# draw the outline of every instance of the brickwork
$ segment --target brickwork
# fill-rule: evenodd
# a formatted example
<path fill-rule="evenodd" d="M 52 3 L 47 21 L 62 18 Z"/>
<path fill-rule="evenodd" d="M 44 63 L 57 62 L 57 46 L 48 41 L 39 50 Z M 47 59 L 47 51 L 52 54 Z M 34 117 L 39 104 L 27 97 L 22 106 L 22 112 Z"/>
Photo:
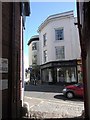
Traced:
<path fill-rule="evenodd" d="M 2 5 L 2 58 L 7 58 L 8 60 L 8 73 L 3 74 L 3 79 L 7 79 L 8 81 L 8 88 L 4 90 L 3 91 L 2 97 L 3 101 L 3 118 L 10 116 L 13 116 L 11 117 L 15 118 L 20 116 L 20 109 L 21 105 L 20 96 L 20 36 L 21 38 L 20 33 L 21 26 L 20 25 L 21 21 L 20 12 L 20 3 L 8 3 L 4 2 Z"/>
<path fill-rule="evenodd" d="M 2 58 L 7 58 L 9 61 L 9 57 L 10 51 L 9 52 L 11 37 L 12 37 L 11 34 L 11 18 L 10 13 L 11 15 L 10 8 L 11 10 L 11 5 L 7 3 L 3 3 L 5 4 L 2 4 Z M 3 118 L 8 117 L 8 94 L 9 92 L 7 88 L 6 90 L 2 90 L 2 116 Z M 2 74 L 2 78 L 3 80 L 6 79 L 8 80 L 8 84 L 9 83 L 9 79 L 8 74 L 4 73 L 6 74 Z M 7 8 L 9 9 L 6 9 Z"/>

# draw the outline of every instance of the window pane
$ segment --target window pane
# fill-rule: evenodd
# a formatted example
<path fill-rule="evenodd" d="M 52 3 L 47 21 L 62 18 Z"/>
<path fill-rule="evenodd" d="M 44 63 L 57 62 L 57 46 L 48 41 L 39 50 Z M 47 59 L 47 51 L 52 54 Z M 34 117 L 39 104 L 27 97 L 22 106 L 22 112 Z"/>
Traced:
<path fill-rule="evenodd" d="M 32 60 L 32 64 L 37 64 L 37 55 L 33 55 Z"/>
<path fill-rule="evenodd" d="M 38 44 L 34 43 L 32 45 L 32 50 L 37 50 L 37 45 Z"/>
<path fill-rule="evenodd" d="M 65 58 L 64 47 L 65 46 L 57 46 L 56 48 L 55 46 L 56 54 L 56 59 L 64 59 Z"/>
<path fill-rule="evenodd" d="M 64 39 L 63 30 L 64 29 L 57 29 L 59 30 L 55 30 L 56 41 L 57 40 L 63 40 Z"/>
<path fill-rule="evenodd" d="M 44 53 L 44 62 L 47 62 L 47 50 L 45 50 Z"/>
<path fill-rule="evenodd" d="M 72 66 L 68 67 L 63 67 L 57 68 L 58 74 L 59 82 L 65 82 L 69 83 L 74 82 L 76 83 L 77 82 L 76 71 L 76 67 L 70 67 Z M 62 80 L 62 78 L 63 78 L 63 79 Z"/>
<path fill-rule="evenodd" d="M 47 39 L 46 36 L 46 32 L 43 36 L 43 45 L 46 46 Z"/>

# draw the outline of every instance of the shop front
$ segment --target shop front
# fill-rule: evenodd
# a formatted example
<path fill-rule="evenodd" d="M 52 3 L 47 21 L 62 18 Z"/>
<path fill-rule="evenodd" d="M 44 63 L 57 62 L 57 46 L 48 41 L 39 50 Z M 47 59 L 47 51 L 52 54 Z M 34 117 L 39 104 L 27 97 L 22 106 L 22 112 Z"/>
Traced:
<path fill-rule="evenodd" d="M 81 60 L 77 60 L 77 69 L 78 79 L 78 83 L 83 83 L 83 79 L 82 68 L 82 61 Z"/>
<path fill-rule="evenodd" d="M 78 73 L 77 69 L 79 65 L 80 67 L 79 63 L 77 67 L 77 60 L 70 60 L 68 61 L 54 61 L 41 65 L 41 78 L 42 82 L 48 82 L 50 84 L 61 83 L 59 84 L 72 83 L 77 83 L 78 81 Z"/>
<path fill-rule="evenodd" d="M 57 82 L 64 83 L 77 83 L 77 79 L 76 68 L 75 66 L 67 66 L 69 67 L 64 66 L 66 67 L 61 67 L 57 68 Z"/>

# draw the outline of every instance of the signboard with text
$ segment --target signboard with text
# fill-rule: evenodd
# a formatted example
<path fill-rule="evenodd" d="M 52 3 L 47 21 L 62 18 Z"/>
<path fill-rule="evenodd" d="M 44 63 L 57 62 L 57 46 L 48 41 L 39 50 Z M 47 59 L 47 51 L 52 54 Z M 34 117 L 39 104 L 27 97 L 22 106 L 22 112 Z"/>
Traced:
<path fill-rule="evenodd" d="M 4 58 L 0 58 L 0 73 L 8 73 L 8 59 Z"/>

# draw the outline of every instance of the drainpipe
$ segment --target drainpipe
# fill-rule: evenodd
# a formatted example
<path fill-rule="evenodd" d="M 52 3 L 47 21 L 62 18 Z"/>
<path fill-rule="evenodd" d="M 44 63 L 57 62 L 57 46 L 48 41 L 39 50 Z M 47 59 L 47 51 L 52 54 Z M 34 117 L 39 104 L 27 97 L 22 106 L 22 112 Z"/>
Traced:
<path fill-rule="evenodd" d="M 89 107 L 88 102 L 88 95 L 87 82 L 87 77 L 86 66 L 86 62 L 87 52 L 85 48 L 84 47 L 82 40 L 82 36 L 81 29 L 80 20 L 79 7 L 79 2 L 77 2 L 77 15 L 78 23 L 79 35 L 81 48 L 81 52 L 82 64 L 83 78 L 84 92 L 84 102 L 85 114 L 85 118 L 87 118 L 88 120 L 89 116 L 89 112 L 88 105 Z M 84 34 L 84 33 L 83 32 L 83 34 Z"/>

